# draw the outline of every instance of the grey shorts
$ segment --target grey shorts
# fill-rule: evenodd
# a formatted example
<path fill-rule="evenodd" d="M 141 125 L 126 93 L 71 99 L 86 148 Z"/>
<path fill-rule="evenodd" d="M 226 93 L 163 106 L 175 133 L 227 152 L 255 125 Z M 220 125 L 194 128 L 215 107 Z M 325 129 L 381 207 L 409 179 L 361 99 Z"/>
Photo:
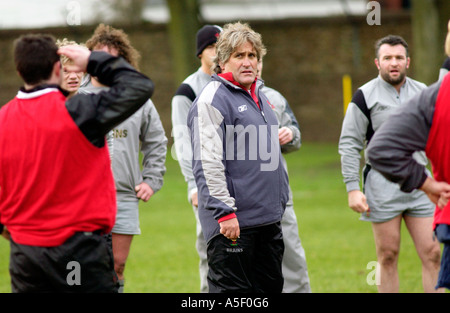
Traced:
<path fill-rule="evenodd" d="M 370 210 L 370 212 L 362 213 L 360 219 L 365 221 L 378 222 L 385 222 L 390 220 L 399 215 L 406 215 L 416 217 L 433 217 L 435 206 L 429 199 L 424 192 L 420 190 L 416 190 L 409 193 L 402 192 L 398 184 L 390 182 L 383 177 L 380 173 L 373 169 L 368 172 L 365 182 L 365 193 Z"/>
<path fill-rule="evenodd" d="M 119 202 L 118 200 L 117 205 L 117 210 L 116 221 L 111 233 L 130 235 L 140 235 L 141 233 L 139 221 L 139 202 L 129 201 L 125 201 Z"/>

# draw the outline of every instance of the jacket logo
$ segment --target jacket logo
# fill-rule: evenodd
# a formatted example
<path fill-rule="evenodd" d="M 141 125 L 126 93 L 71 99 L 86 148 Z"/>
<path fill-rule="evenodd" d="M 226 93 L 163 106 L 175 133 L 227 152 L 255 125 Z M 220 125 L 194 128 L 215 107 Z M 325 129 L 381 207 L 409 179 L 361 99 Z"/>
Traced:
<path fill-rule="evenodd" d="M 238 107 L 238 111 L 241 112 L 248 110 L 247 109 L 247 105 L 242 105 Z"/>
<path fill-rule="evenodd" d="M 374 106 L 374 111 L 376 112 L 380 112 L 389 110 L 390 108 L 389 106 L 381 104 L 382 103 L 377 102 Z"/>

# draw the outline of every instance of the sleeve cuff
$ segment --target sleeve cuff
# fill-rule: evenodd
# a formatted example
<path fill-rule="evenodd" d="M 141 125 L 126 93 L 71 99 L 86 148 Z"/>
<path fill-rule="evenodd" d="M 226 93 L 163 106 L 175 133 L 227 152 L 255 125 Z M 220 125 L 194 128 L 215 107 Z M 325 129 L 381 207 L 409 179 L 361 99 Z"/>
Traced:
<path fill-rule="evenodd" d="M 353 190 L 360 190 L 360 185 L 359 181 L 351 181 L 346 183 L 346 188 L 347 192 L 349 192 Z"/>
<path fill-rule="evenodd" d="M 414 185 L 414 182 L 407 181 L 402 185 L 401 186 L 401 190 L 408 193 L 411 192 L 416 189 L 420 189 L 422 187 L 426 180 L 428 176 L 426 172 L 424 170 L 419 180 L 417 180 L 417 185 Z"/>
<path fill-rule="evenodd" d="M 218 223 L 220 223 L 227 220 L 234 218 L 238 218 L 237 217 L 235 213 L 231 213 L 231 214 L 226 215 L 220 218 L 219 217 Z"/>

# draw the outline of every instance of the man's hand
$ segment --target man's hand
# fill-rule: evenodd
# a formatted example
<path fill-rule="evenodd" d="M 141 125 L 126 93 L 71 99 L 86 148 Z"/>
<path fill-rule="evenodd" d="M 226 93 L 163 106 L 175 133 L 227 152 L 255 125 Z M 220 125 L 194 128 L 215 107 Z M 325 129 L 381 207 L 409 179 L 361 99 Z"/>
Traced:
<path fill-rule="evenodd" d="M 292 141 L 293 139 L 293 134 L 291 129 L 287 127 L 283 127 L 279 129 L 279 141 L 280 145 L 283 145 L 288 143 Z"/>
<path fill-rule="evenodd" d="M 2 235 L 5 239 L 10 240 L 10 233 L 6 227 L 7 226 L 4 226 L 3 231 L 1 235 L 1 237 Z"/>
<path fill-rule="evenodd" d="M 239 224 L 237 218 L 231 218 L 233 219 L 226 220 L 220 223 L 220 233 L 224 235 L 227 238 L 233 240 L 237 239 L 240 235 L 240 231 Z"/>
<path fill-rule="evenodd" d="M 450 199 L 450 192 L 442 192 L 437 203 L 437 206 L 441 209 L 443 209 L 447 204 Z"/>
<path fill-rule="evenodd" d="M 147 183 L 143 182 L 142 183 L 138 185 L 135 187 L 136 195 L 137 197 L 145 202 L 147 202 L 151 197 L 154 193 L 154 192 L 150 186 Z"/>
<path fill-rule="evenodd" d="M 191 202 L 193 206 L 198 207 L 198 194 L 199 193 L 196 192 L 192 193 L 191 198 Z"/>
<path fill-rule="evenodd" d="M 349 207 L 353 210 L 358 213 L 361 213 L 369 211 L 369 207 L 367 203 L 366 196 L 359 190 L 353 190 L 348 192 L 348 201 Z"/>
<path fill-rule="evenodd" d="M 68 58 L 72 60 L 73 64 L 68 64 L 63 67 L 68 72 L 86 72 L 87 67 L 89 58 L 91 53 L 91 51 L 85 47 L 80 46 L 76 45 L 67 45 L 69 46 L 64 46 L 58 49 L 58 54 L 67 56 Z"/>
<path fill-rule="evenodd" d="M 439 182 L 428 176 L 423 185 L 419 189 L 425 192 L 431 201 L 437 205 L 441 209 L 445 207 L 448 202 L 450 198 L 450 185 L 445 182 Z"/>

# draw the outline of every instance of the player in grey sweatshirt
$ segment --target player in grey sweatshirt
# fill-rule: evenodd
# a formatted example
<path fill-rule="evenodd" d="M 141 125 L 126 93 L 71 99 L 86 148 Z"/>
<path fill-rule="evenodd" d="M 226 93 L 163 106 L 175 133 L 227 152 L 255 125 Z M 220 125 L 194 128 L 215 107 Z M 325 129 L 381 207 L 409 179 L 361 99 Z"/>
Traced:
<path fill-rule="evenodd" d="M 116 188 L 117 208 L 116 222 L 112 231 L 112 245 L 115 269 L 121 286 L 119 292 L 123 292 L 125 266 L 133 236 L 140 234 L 139 219 L 139 201 L 148 201 L 154 193 L 161 189 L 165 172 L 165 161 L 167 149 L 167 139 L 158 113 L 150 98 L 141 108 L 121 124 L 113 129 L 114 146 L 112 165 Z M 85 43 L 90 50 L 99 50 L 107 52 L 113 55 L 120 55 L 137 67 L 137 51 L 131 46 L 125 33 L 121 30 L 100 24 L 95 31 L 93 36 Z M 102 92 L 103 88 L 94 77 L 83 83 L 80 92 Z M 140 161 L 140 153 L 142 153 L 142 171 Z"/>
<path fill-rule="evenodd" d="M 408 193 L 401 191 L 398 185 L 389 181 L 380 173 L 371 167 L 365 154 L 363 192 L 360 191 L 360 153 L 365 150 L 373 135 L 393 112 L 426 87 L 425 85 L 406 76 L 406 71 L 409 66 L 408 45 L 401 37 L 390 35 L 379 40 L 376 45 L 376 54 L 375 63 L 379 71 L 379 76 L 365 84 L 356 91 L 344 117 L 339 144 L 339 151 L 341 158 L 342 171 L 348 194 L 349 207 L 361 214 L 361 220 L 372 222 L 380 274 L 381 284 L 377 285 L 379 292 L 398 292 L 397 258 L 400 247 L 400 230 L 403 219 L 414 241 L 423 266 L 423 284 L 426 291 L 432 292 L 437 278 L 438 266 L 439 245 L 432 241 L 431 225 L 434 210 L 434 206 L 422 191 L 418 190 Z M 415 160 L 425 165 L 427 161 L 424 151 L 415 153 Z"/>

